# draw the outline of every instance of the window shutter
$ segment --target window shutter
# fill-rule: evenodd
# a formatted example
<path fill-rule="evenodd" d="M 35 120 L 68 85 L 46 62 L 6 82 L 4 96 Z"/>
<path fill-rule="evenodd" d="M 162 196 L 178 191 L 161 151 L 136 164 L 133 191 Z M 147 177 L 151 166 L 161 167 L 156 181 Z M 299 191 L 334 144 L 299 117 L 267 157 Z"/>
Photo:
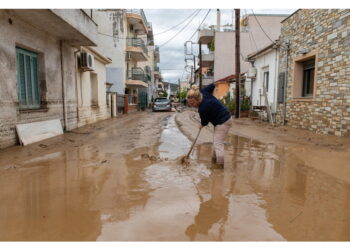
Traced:
<path fill-rule="evenodd" d="M 284 101 L 284 94 L 285 76 L 285 72 L 281 72 L 280 74 L 279 72 L 278 83 L 278 103 L 283 103 Z"/>
<path fill-rule="evenodd" d="M 25 109 L 40 108 L 40 89 L 38 75 L 38 58 L 37 54 L 20 48 L 16 48 L 16 59 L 17 59 L 16 63 L 17 69 L 16 68 L 18 87 L 18 93 L 19 105 L 20 109 Z"/>

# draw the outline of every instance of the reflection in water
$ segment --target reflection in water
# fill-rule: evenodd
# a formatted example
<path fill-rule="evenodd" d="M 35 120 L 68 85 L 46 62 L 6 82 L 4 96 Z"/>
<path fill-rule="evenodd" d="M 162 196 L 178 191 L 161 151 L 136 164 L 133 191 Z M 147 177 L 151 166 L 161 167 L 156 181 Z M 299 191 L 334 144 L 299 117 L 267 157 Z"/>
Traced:
<path fill-rule="evenodd" d="M 213 174 L 209 177 L 212 183 L 211 192 L 211 196 L 209 200 L 204 201 L 204 199 L 199 193 L 200 201 L 200 206 L 198 214 L 194 217 L 194 223 L 188 226 L 185 233 L 189 237 L 191 241 L 195 240 L 197 234 L 201 234 L 208 235 L 208 232 L 216 222 L 219 227 L 219 231 L 217 240 L 223 240 L 222 236 L 224 232 L 223 225 L 227 222 L 229 204 L 229 200 L 224 192 L 223 188 L 224 182 L 224 178 L 223 174 Z"/>
<path fill-rule="evenodd" d="M 350 240 L 350 172 L 346 164 L 350 161 L 350 156 L 335 152 L 322 152 L 309 148 L 292 147 L 284 148 L 271 144 L 266 144 L 247 138 L 231 136 L 227 140 L 225 170 L 209 170 L 211 151 L 211 144 L 198 145 L 193 155 L 193 164 L 188 168 L 184 168 L 172 160 L 187 153 L 191 143 L 176 129 L 173 115 L 162 123 L 163 129 L 159 145 L 137 148 L 124 155 L 113 151 L 113 142 L 107 141 L 107 136 L 101 137 L 100 145 L 87 145 L 58 152 L 48 152 L 44 155 L 36 155 L 25 161 L 18 163 L 18 168 L 4 168 L 0 165 L 0 240 L 33 240 L 37 241 L 52 240 L 131 240 L 183 241 L 194 240 L 202 241 L 213 240 L 237 241 L 328 240 Z M 144 153 L 168 158 L 171 160 L 157 163 L 140 157 Z"/>

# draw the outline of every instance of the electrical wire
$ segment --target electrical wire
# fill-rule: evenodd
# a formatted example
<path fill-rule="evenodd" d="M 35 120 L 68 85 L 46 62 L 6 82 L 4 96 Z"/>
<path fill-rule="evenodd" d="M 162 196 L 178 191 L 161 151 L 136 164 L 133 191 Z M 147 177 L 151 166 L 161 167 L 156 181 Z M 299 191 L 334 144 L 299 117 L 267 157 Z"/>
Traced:
<path fill-rule="evenodd" d="M 154 34 L 154 36 L 162 34 L 167 32 L 175 28 L 183 23 L 194 15 L 198 10 L 195 10 L 192 14 L 179 23 L 164 31 Z"/>
<path fill-rule="evenodd" d="M 202 9 L 198 10 L 196 14 L 191 18 L 187 24 L 172 37 L 168 40 L 162 44 L 158 46 L 160 47 L 159 48 L 163 47 L 165 45 L 173 39 L 179 34 L 186 28 L 187 28 L 194 18 L 198 15 L 201 10 Z"/>
<path fill-rule="evenodd" d="M 193 38 L 192 37 L 196 34 L 196 31 L 197 33 L 200 27 L 203 23 L 210 12 L 211 10 L 210 8 L 200 24 L 196 30 L 189 39 L 186 40 L 189 41 Z"/>
<path fill-rule="evenodd" d="M 262 27 L 255 14 L 252 8 L 251 10 L 255 18 L 261 29 L 267 38 L 273 43 L 275 43 L 266 33 Z"/>

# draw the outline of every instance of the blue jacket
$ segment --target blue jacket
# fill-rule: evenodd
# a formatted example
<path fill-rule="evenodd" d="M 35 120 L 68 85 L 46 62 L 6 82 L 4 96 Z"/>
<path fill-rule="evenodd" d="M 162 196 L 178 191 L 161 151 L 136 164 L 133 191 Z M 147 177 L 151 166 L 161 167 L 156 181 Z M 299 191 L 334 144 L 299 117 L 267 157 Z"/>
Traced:
<path fill-rule="evenodd" d="M 231 113 L 228 110 L 217 98 L 212 95 L 215 85 L 211 84 L 201 90 L 203 97 L 202 101 L 199 106 L 198 109 L 199 114 L 201 119 L 201 123 L 203 126 L 207 126 L 210 121 L 214 126 L 222 124 L 227 121 L 231 117 Z"/>

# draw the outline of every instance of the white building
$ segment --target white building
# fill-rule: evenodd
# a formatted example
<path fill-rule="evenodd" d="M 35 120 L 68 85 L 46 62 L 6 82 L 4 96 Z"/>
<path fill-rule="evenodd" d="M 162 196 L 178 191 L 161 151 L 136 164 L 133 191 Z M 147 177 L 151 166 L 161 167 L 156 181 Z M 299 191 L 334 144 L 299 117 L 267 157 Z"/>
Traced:
<path fill-rule="evenodd" d="M 265 87 L 268 103 L 271 108 L 272 113 L 276 113 L 277 109 L 277 88 L 278 74 L 279 54 L 277 46 L 274 44 L 270 44 L 270 45 L 248 56 L 250 64 L 248 72 L 247 77 L 251 79 L 251 102 L 253 107 L 266 107 L 267 103 L 264 93 L 264 87 Z"/>
<path fill-rule="evenodd" d="M 202 47 L 207 44 L 209 51 L 207 52 L 203 51 L 202 56 L 202 67 L 207 67 L 209 74 L 203 74 L 202 83 L 203 87 L 208 84 L 231 76 L 235 74 L 235 31 L 233 28 L 226 25 L 220 25 L 220 13 L 218 10 L 217 15 L 217 25 L 212 25 L 210 29 L 201 29 L 198 33 L 198 43 L 202 43 Z M 242 17 L 240 25 L 240 73 L 247 73 L 249 64 L 245 59 L 248 55 L 267 46 L 273 41 L 277 40 L 281 29 L 281 21 L 289 15 L 259 14 L 250 14 Z M 251 83 L 249 78 L 246 78 L 244 84 L 245 96 L 250 96 L 251 91 L 250 87 Z"/>

